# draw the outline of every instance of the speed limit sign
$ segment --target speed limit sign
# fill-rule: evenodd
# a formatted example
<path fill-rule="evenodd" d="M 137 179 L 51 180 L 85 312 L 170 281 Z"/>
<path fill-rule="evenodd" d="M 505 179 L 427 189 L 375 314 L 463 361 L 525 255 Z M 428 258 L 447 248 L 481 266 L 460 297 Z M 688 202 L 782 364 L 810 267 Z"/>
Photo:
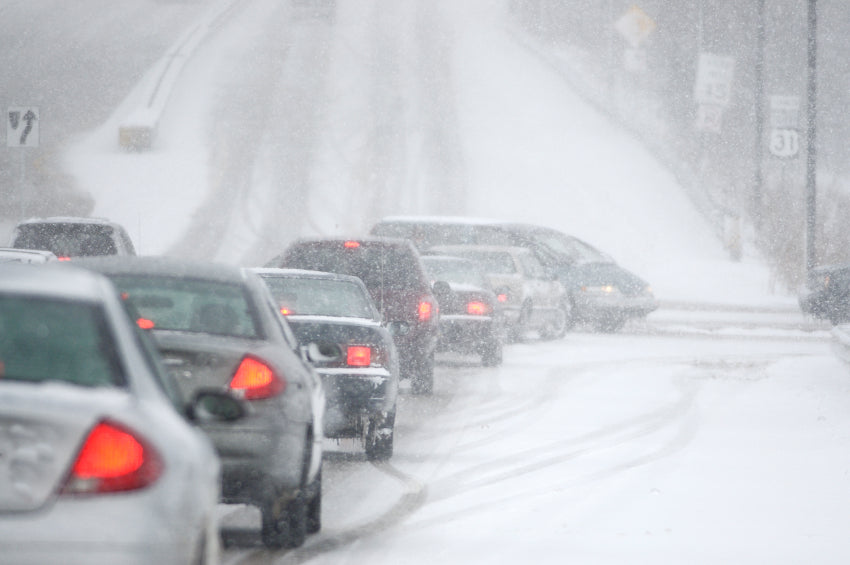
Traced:
<path fill-rule="evenodd" d="M 799 134 L 796 129 L 786 128 L 775 128 L 771 130 L 769 148 L 771 154 L 779 158 L 790 159 L 796 157 L 799 152 Z"/>

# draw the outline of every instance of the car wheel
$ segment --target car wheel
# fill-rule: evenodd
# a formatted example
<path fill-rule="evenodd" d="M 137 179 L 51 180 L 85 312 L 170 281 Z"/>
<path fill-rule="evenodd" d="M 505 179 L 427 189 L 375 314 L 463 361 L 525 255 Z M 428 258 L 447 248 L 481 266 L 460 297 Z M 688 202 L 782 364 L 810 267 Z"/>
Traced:
<path fill-rule="evenodd" d="M 265 503 L 261 509 L 261 535 L 264 546 L 272 549 L 300 547 L 306 541 L 307 527 L 307 506 L 303 493 L 299 493 L 281 508 L 280 500 L 269 501 Z"/>
<path fill-rule="evenodd" d="M 500 340 L 491 340 L 491 341 L 484 343 L 481 348 L 481 357 L 482 365 L 486 367 L 492 367 L 499 366 L 503 360 L 503 347 Z"/>
<path fill-rule="evenodd" d="M 315 493 L 307 505 L 306 514 L 306 534 L 312 534 L 317 533 L 321 528 L 322 487 L 322 469 L 320 468 L 313 486 Z"/>
<path fill-rule="evenodd" d="M 560 339 L 567 333 L 567 322 L 569 315 L 563 303 L 557 310 L 555 314 L 555 319 L 547 323 L 541 330 L 541 337 L 546 340 Z"/>
<path fill-rule="evenodd" d="M 411 381 L 411 391 L 415 394 L 430 394 L 433 392 L 434 376 L 434 355 L 433 352 L 425 358 L 418 361 L 414 369 Z"/>
<path fill-rule="evenodd" d="M 394 412 L 385 418 L 381 415 L 371 417 L 365 445 L 365 452 L 367 460 L 372 461 L 386 461 L 392 458 L 394 442 L 394 423 L 395 415 Z"/>
<path fill-rule="evenodd" d="M 516 324 L 510 328 L 510 338 L 512 342 L 517 343 L 524 341 L 528 332 L 532 314 L 532 307 L 531 303 L 527 302 L 522 305 L 519 318 Z"/>

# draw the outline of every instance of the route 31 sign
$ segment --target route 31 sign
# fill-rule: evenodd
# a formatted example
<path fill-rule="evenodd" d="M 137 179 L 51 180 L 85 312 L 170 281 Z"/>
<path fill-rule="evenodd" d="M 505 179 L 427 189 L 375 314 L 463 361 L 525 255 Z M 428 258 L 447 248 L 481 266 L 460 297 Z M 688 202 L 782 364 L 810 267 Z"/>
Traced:
<path fill-rule="evenodd" d="M 6 127 L 7 131 L 7 146 L 12 147 L 38 147 L 39 143 L 39 112 L 38 107 L 8 107 Z"/>
<path fill-rule="evenodd" d="M 799 133 L 796 129 L 786 128 L 773 128 L 770 135 L 769 146 L 770 153 L 778 158 L 791 159 L 797 156 L 799 152 Z"/>

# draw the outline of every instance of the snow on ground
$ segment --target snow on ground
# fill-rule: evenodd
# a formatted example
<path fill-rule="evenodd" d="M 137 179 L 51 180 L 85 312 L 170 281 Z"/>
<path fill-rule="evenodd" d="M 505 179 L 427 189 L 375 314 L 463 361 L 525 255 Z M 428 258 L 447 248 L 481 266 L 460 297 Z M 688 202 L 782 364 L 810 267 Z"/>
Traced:
<path fill-rule="evenodd" d="M 828 344 L 782 329 L 773 341 L 721 331 L 715 338 L 571 334 L 561 342 L 512 346 L 504 367 L 485 374 L 456 372 L 457 392 L 438 419 L 408 440 L 417 452 L 398 452 L 392 463 L 427 482 L 427 503 L 386 535 L 358 538 L 345 562 L 447 562 L 706 563 L 841 563 L 850 558 L 846 527 L 850 389 L 844 368 L 830 355 Z M 768 271 L 749 249 L 741 262 L 732 262 L 669 174 L 633 139 L 578 98 L 534 54 L 512 39 L 501 3 L 482 0 L 433 2 L 450 26 L 454 68 L 452 77 L 465 170 L 464 214 L 539 222 L 585 238 L 649 280 L 661 300 L 794 308 L 794 297 L 773 292 Z M 144 254 L 164 253 L 180 237 L 209 189 L 211 109 L 220 44 L 212 40 L 197 53 L 176 87 L 154 152 L 128 155 L 115 147 L 116 125 L 125 109 L 70 150 L 68 163 L 82 186 L 91 186 L 98 203 L 95 213 L 121 221 L 131 230 Z M 312 202 L 313 228 L 344 231 L 354 224 L 349 212 L 375 195 L 355 193 L 354 205 L 329 206 L 338 187 L 337 204 L 351 201 L 350 185 L 369 189 L 362 163 L 342 159 L 370 141 L 356 136 L 366 96 L 354 76 L 373 51 L 369 32 L 374 3 L 362 2 L 362 22 L 350 7 L 341 11 L 330 52 L 328 109 L 338 144 L 327 130 L 317 163 L 330 164 L 316 173 L 322 202 Z M 388 482 L 377 504 L 329 510 L 327 537 L 379 507 L 382 500 L 417 485 Z M 227 33 L 227 44 L 237 44 L 260 26 L 265 2 L 258 0 Z M 395 211 L 407 213 L 421 198 L 403 198 Z M 399 2 L 394 7 L 409 16 L 420 2 Z M 218 259 L 237 264 L 245 251 L 239 249 Z M 407 185 L 421 191 L 423 182 L 401 174 Z M 245 170 L 263 183 L 274 175 Z M 340 562 L 333 552 L 318 562 Z M 351 473 L 369 473 L 372 467 L 361 465 Z M 258 165 L 270 166 L 266 151 Z M 397 82 L 415 89 L 415 80 Z M 340 63 L 344 51 L 352 64 Z"/>

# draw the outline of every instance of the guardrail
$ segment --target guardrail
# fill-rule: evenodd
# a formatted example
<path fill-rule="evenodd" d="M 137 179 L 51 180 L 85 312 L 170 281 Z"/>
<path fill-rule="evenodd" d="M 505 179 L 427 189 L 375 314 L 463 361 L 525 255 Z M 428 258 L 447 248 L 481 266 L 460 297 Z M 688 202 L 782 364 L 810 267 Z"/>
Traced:
<path fill-rule="evenodd" d="M 201 21 L 184 33 L 161 60 L 154 65 L 147 75 L 151 77 L 147 91 L 144 105 L 131 111 L 119 125 L 118 132 L 119 143 L 122 148 L 135 151 L 142 151 L 150 149 L 155 139 L 160 120 L 172 91 L 186 63 L 206 37 L 208 33 L 222 22 L 227 13 L 243 0 L 221 0 L 209 9 Z"/>

